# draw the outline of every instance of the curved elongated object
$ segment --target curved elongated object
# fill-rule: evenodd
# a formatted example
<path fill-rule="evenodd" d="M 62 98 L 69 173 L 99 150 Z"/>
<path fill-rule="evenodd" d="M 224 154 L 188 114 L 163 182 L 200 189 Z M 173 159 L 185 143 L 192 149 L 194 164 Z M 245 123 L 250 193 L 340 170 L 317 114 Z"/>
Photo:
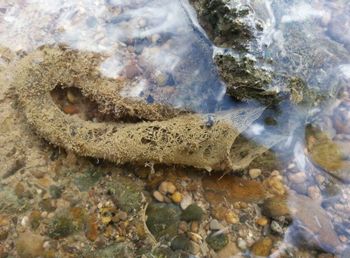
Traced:
<path fill-rule="evenodd" d="M 105 159 L 118 163 L 144 163 L 148 162 L 159 163 L 188 165 L 209 170 L 216 169 L 238 169 L 250 163 L 245 160 L 241 165 L 239 160 L 232 160 L 231 149 L 237 136 L 262 114 L 263 108 L 242 108 L 227 112 L 213 115 L 214 119 L 212 124 L 208 125 L 208 115 L 190 114 L 183 114 L 179 111 L 163 105 L 149 105 L 142 102 L 124 98 L 119 95 L 119 90 L 128 85 L 126 81 L 118 81 L 105 78 L 100 74 L 97 68 L 102 59 L 100 55 L 57 47 L 44 47 L 22 59 L 18 65 L 18 71 L 14 82 L 18 90 L 19 99 L 28 120 L 42 137 L 53 143 L 82 155 Z M 54 102 L 50 93 L 58 85 L 65 87 L 75 86 L 81 90 L 84 96 L 91 98 L 105 109 L 124 112 L 140 118 L 156 121 L 133 123 L 119 123 L 105 122 L 97 123 L 80 119 L 76 116 L 65 114 Z"/>

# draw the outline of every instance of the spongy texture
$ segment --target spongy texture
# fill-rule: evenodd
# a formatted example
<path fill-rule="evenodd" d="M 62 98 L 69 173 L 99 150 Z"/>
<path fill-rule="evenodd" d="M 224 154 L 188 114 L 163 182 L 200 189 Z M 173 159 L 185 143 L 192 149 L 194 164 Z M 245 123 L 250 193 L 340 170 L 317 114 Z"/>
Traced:
<path fill-rule="evenodd" d="M 14 82 L 18 91 L 19 99 L 28 121 L 37 131 L 40 135 L 52 143 L 74 151 L 83 156 L 90 156 L 109 160 L 119 164 L 126 163 L 143 163 L 151 162 L 156 163 L 188 165 L 209 170 L 216 169 L 240 169 L 245 167 L 252 161 L 244 159 L 230 152 L 240 147 L 234 145 L 235 139 L 255 120 L 261 115 L 263 108 L 252 108 L 236 109 L 232 111 L 213 115 L 213 122 L 208 123 L 208 115 L 186 114 L 167 106 L 158 104 L 152 105 L 121 97 L 118 92 L 123 88 L 128 86 L 128 82 L 109 79 L 102 76 L 97 68 L 103 59 L 102 55 L 73 50 L 62 47 L 43 47 L 23 58 L 17 65 L 18 70 Z M 96 123 L 91 121 L 85 121 L 73 115 L 64 114 L 54 102 L 50 93 L 58 85 L 65 87 L 77 87 L 82 91 L 83 95 L 97 102 L 103 111 L 119 113 L 121 118 L 125 113 L 148 121 L 139 123 L 107 122 Z M 262 146 L 248 150 L 254 152 L 264 150 Z"/>

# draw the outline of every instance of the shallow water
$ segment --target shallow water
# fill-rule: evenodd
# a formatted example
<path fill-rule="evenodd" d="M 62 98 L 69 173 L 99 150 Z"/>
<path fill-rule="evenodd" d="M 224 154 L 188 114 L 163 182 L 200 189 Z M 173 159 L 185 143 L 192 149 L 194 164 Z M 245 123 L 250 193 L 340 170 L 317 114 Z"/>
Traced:
<path fill-rule="evenodd" d="M 280 242 L 272 256 L 279 257 L 292 243 L 303 246 L 298 239 L 314 242 L 312 246 L 331 253 L 347 255 L 346 250 L 350 244 L 350 222 L 348 217 L 350 192 L 347 184 L 350 180 L 349 164 L 350 148 L 350 104 L 350 1 L 314 0 L 288 1 L 276 0 L 249 0 L 240 2 L 239 7 L 248 7 L 252 12 L 250 19 L 259 19 L 264 28 L 263 32 L 257 34 L 257 39 L 248 46 L 248 57 L 257 60 L 257 66 L 273 72 L 275 76 L 268 88 L 285 93 L 287 78 L 296 77 L 303 79 L 307 88 L 317 92 L 319 98 L 306 98 L 306 102 L 299 106 L 285 99 L 274 109 L 268 110 L 264 117 L 254 124 L 245 132 L 245 136 L 269 147 L 276 136 L 284 138 L 273 149 L 279 156 L 285 183 L 289 192 L 288 206 L 292 211 L 293 222 L 284 236 L 284 243 Z M 149 103 L 164 103 L 202 113 L 213 113 L 220 110 L 234 108 L 237 103 L 225 96 L 225 85 L 220 78 L 214 60 L 215 54 L 222 53 L 237 56 L 243 55 L 232 49 L 226 49 L 215 46 L 200 26 L 194 10 L 186 0 L 171 1 L 159 0 L 134 0 L 130 1 L 108 0 L 61 1 L 31 0 L 15 1 L 5 0 L 0 4 L 0 45 L 18 53 L 29 53 L 39 47 L 48 44 L 64 44 L 73 49 L 97 52 L 107 56 L 99 69 L 104 76 L 115 79 L 127 78 L 130 82 L 129 86 L 121 92 L 125 98 L 143 99 Z M 267 117 L 273 117 L 277 123 L 271 126 L 264 122 Z M 336 192 L 329 190 L 329 185 L 335 185 Z M 295 175 L 299 173 L 303 180 L 295 180 Z M 0 67 L 7 61 L 0 58 Z M 231 6 L 237 6 L 237 1 L 231 1 Z M 309 124 L 318 129 L 311 130 Z M 255 100 L 248 103 L 256 105 Z M 309 197 L 304 199 L 300 195 Z M 6 75 L 11 78 L 11 73 Z"/>

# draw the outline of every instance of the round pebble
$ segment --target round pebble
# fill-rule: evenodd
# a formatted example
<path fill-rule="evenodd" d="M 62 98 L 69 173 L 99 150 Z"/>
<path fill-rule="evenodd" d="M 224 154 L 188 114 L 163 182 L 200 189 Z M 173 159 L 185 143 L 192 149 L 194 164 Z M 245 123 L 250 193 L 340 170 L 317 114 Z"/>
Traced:
<path fill-rule="evenodd" d="M 262 172 L 261 169 L 258 169 L 254 168 L 256 169 L 251 169 L 249 170 L 249 174 L 252 179 L 255 179 L 260 176 Z"/>
<path fill-rule="evenodd" d="M 260 217 L 258 220 L 257 218 L 256 224 L 260 225 L 258 226 L 263 226 L 267 225 L 268 221 L 269 220 L 265 217 L 264 216 Z"/>
<path fill-rule="evenodd" d="M 153 193 L 153 197 L 158 201 L 160 202 L 164 202 L 164 196 L 158 191 L 154 191 Z"/>
<path fill-rule="evenodd" d="M 178 204 L 179 203 L 182 201 L 183 197 L 181 193 L 176 191 L 176 192 L 172 194 L 171 199 L 173 202 Z"/>
<path fill-rule="evenodd" d="M 180 204 L 180 207 L 184 210 L 190 205 L 191 205 L 193 201 L 191 196 L 189 194 L 185 194 L 187 195 L 184 195 L 182 200 Z"/>
<path fill-rule="evenodd" d="M 212 221 L 211 219 L 209 226 L 210 230 L 215 231 L 220 230 L 224 228 L 219 222 L 218 220 L 214 219 Z"/>
<path fill-rule="evenodd" d="M 232 224 L 237 224 L 239 222 L 239 218 L 236 213 L 232 211 L 228 211 L 225 216 L 225 219 L 227 223 Z"/>
<path fill-rule="evenodd" d="M 173 183 L 168 181 L 165 181 L 161 183 L 158 189 L 162 194 L 167 194 L 167 193 L 171 194 L 175 193 L 176 189 L 176 187 Z"/>

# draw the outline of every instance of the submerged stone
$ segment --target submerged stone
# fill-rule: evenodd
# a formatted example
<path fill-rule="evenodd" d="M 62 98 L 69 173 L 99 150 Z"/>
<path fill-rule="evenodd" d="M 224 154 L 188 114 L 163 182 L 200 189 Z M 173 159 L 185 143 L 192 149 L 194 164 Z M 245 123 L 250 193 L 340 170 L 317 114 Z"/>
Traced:
<path fill-rule="evenodd" d="M 206 241 L 211 248 L 215 251 L 219 251 L 225 247 L 228 243 L 229 242 L 228 237 L 226 234 L 218 234 L 214 233 L 210 235 L 206 238 Z"/>
<path fill-rule="evenodd" d="M 187 221 L 200 221 L 202 218 L 204 214 L 204 211 L 199 206 L 195 204 L 191 204 L 185 209 L 181 215 L 181 219 Z"/>
<path fill-rule="evenodd" d="M 221 178 L 218 176 L 205 176 L 202 180 L 203 187 L 205 191 L 205 198 L 209 201 L 212 206 L 216 206 L 228 201 L 233 203 L 238 201 L 245 202 L 258 202 L 265 199 L 265 191 L 263 186 L 260 182 L 251 180 L 247 180 L 237 177 L 228 175 Z"/>
<path fill-rule="evenodd" d="M 259 256 L 266 257 L 270 255 L 273 244 L 273 240 L 269 237 L 264 237 L 262 238 L 256 242 L 255 242 L 251 248 L 251 251 L 254 255 Z"/>
<path fill-rule="evenodd" d="M 191 247 L 191 243 L 189 239 L 186 236 L 182 235 L 174 238 L 171 243 L 171 248 L 174 250 L 181 250 L 188 251 Z"/>
<path fill-rule="evenodd" d="M 38 257 L 43 255 L 44 251 L 43 244 L 45 239 L 41 236 L 27 231 L 28 232 L 21 233 L 18 237 L 17 241 L 16 242 L 16 248 L 18 255 L 22 258 L 33 258 Z"/>
<path fill-rule="evenodd" d="M 172 204 L 158 203 L 151 203 L 148 207 L 146 212 L 147 218 L 146 224 L 151 233 L 155 236 L 155 238 L 159 240 L 162 239 L 170 239 L 174 238 L 177 234 L 178 228 L 180 221 L 181 209 L 177 206 Z"/>
<path fill-rule="evenodd" d="M 126 258 L 131 258 L 135 257 L 131 248 L 128 244 L 122 243 L 115 243 L 101 249 L 99 249 L 95 251 L 86 253 L 83 257 L 90 258 L 96 258 L 94 257 L 105 258 L 117 257 Z"/>

